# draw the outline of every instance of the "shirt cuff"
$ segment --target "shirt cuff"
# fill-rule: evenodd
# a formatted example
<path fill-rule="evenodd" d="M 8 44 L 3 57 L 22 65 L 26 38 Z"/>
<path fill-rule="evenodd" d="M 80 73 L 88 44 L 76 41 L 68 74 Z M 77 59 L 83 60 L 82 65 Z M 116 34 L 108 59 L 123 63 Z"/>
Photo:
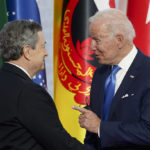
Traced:
<path fill-rule="evenodd" d="M 98 136 L 100 139 L 100 127 L 99 125 L 98 132 Z"/>

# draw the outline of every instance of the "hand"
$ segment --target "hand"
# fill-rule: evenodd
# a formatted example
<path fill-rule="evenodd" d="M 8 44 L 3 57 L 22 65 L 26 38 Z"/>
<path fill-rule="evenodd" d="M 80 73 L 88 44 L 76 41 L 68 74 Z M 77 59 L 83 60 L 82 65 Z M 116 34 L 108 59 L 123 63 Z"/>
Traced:
<path fill-rule="evenodd" d="M 98 133 L 98 129 L 100 125 L 101 120 L 95 113 L 90 110 L 80 107 L 76 106 L 72 106 L 72 108 L 81 112 L 80 116 L 79 117 L 79 123 L 82 128 L 84 128 L 90 132 L 97 133 Z"/>

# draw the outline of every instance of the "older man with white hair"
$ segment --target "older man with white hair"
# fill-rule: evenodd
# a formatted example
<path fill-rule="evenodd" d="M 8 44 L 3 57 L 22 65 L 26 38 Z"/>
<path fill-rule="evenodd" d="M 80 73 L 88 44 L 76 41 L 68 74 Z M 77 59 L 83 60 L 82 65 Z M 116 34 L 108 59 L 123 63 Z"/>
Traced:
<path fill-rule="evenodd" d="M 91 110 L 86 109 L 75 106 L 73 108 L 80 111 L 79 122 L 81 127 L 85 128 L 87 132 L 85 140 L 85 144 L 92 148 L 94 150 L 106 149 L 113 150 L 111 149 L 120 150 L 135 150 L 150 149 L 150 58 L 144 55 L 139 49 L 134 46 L 133 41 L 135 36 L 135 32 L 133 27 L 131 23 L 128 19 L 126 15 L 120 11 L 116 9 L 108 9 L 103 11 L 98 12 L 90 18 L 90 23 L 89 30 L 92 40 L 92 48 L 95 54 L 98 61 L 101 65 L 95 72 L 92 83 L 90 99 L 90 106 Z"/>

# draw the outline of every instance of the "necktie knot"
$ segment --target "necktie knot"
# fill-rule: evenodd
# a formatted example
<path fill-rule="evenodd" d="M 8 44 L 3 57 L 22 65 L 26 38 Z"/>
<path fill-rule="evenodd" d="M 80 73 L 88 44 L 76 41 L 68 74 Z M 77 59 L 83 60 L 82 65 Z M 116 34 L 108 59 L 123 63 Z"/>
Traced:
<path fill-rule="evenodd" d="M 120 69 L 121 68 L 117 65 L 114 65 L 112 69 L 112 74 L 116 74 Z"/>

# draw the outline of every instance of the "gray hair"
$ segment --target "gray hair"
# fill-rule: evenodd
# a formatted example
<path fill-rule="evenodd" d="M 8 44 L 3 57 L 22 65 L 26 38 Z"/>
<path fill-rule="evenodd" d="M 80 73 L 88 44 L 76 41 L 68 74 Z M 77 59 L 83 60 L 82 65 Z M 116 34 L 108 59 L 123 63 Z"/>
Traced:
<path fill-rule="evenodd" d="M 0 56 L 2 57 L 3 61 L 16 60 L 22 56 L 22 51 L 24 46 L 27 45 L 32 46 L 30 47 L 34 49 L 38 40 L 38 36 L 37 32 L 40 31 L 42 31 L 42 29 L 41 25 L 35 22 L 27 20 L 17 20 L 15 21 L 9 22 L 6 24 L 4 26 L 0 33 Z"/>
<path fill-rule="evenodd" d="M 133 42 L 133 40 L 135 36 L 135 31 L 132 24 L 127 17 L 123 12 L 117 9 L 112 8 L 110 9 L 105 9 L 107 10 L 97 12 L 94 16 L 90 17 L 89 20 L 90 24 L 92 24 L 92 23 L 97 21 L 106 20 L 107 23 L 106 24 L 109 30 L 114 36 L 118 34 L 123 34 L 126 39 L 128 39 L 128 40 Z"/>

